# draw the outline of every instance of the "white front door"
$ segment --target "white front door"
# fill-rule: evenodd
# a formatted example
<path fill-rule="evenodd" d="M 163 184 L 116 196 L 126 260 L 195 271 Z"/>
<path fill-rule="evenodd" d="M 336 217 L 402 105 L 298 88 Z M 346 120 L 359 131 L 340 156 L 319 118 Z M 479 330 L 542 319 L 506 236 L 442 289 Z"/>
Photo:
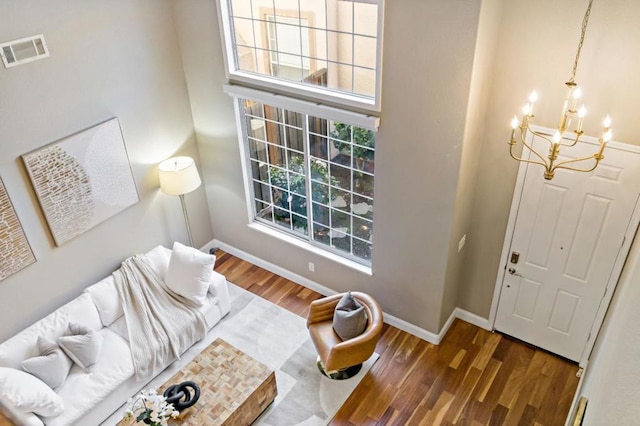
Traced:
<path fill-rule="evenodd" d="M 558 170 L 553 180 L 544 180 L 542 167 L 538 165 L 527 166 L 500 294 L 495 325 L 497 330 L 575 361 L 580 360 L 608 284 L 618 282 L 614 265 L 626 256 L 625 234 L 631 238 L 637 226 L 637 219 L 632 220 L 640 191 L 640 154 L 635 150 L 626 151 L 622 146 L 618 149 L 609 146 L 605 152 L 605 158 L 594 172 L 588 173 Z M 561 153 L 579 157 L 592 154 L 597 146 L 582 142 L 572 148 L 565 148 Z M 534 145 L 539 152 L 546 152 L 548 144 L 540 138 L 534 138 Z"/>

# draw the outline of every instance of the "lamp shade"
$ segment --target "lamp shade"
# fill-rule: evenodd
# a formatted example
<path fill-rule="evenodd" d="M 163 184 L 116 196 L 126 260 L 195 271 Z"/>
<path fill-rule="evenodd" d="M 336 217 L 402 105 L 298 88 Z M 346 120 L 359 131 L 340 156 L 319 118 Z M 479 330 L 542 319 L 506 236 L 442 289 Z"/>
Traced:
<path fill-rule="evenodd" d="M 165 193 L 171 195 L 180 195 L 188 193 L 195 190 L 200 186 L 201 182 L 196 166 L 193 159 L 189 157 L 182 156 L 168 159 L 160 163 L 158 167 L 159 171 L 160 188 Z"/>

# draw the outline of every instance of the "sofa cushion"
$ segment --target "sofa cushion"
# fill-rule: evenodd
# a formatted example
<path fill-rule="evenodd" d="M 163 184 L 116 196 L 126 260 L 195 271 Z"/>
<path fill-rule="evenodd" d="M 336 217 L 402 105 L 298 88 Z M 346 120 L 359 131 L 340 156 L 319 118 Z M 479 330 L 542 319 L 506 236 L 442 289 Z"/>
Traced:
<path fill-rule="evenodd" d="M 115 284 L 113 276 L 111 275 L 84 290 L 91 296 L 91 298 L 98 311 L 101 321 L 104 326 L 108 326 L 123 315 L 123 310 Z"/>
<path fill-rule="evenodd" d="M 109 329 L 114 332 L 120 336 L 128 342 L 129 340 L 128 330 L 126 320 L 127 319 L 123 316 L 117 320 L 110 325 Z"/>
<path fill-rule="evenodd" d="M 24 360 L 21 364 L 23 370 L 35 376 L 44 382 L 50 387 L 54 389 L 61 385 L 66 378 L 72 365 L 72 361 L 53 340 L 46 337 L 38 337 L 38 344 L 40 356 L 35 357 Z"/>
<path fill-rule="evenodd" d="M 64 410 L 64 405 L 62 400 L 52 389 L 39 379 L 32 375 L 22 371 L 11 368 L 0 367 L 0 395 L 11 403 L 19 410 L 26 413 L 32 412 L 42 416 L 59 416 Z"/>
<path fill-rule="evenodd" d="M 47 426 L 65 426 L 74 424 L 82 416 L 98 404 L 134 374 L 134 369 L 128 344 L 125 340 L 107 328 L 97 331 L 103 339 L 103 346 L 96 362 L 93 366 L 90 374 L 86 374 L 78 365 L 74 365 L 64 383 L 57 389 L 57 393 L 65 403 L 65 411 L 60 416 L 43 418 L 44 422 Z"/>
<path fill-rule="evenodd" d="M 103 342 L 102 335 L 91 329 L 75 323 L 69 323 L 68 331 L 65 336 L 58 337 L 58 343 L 61 348 L 72 361 L 88 373 L 90 367 L 95 363 L 98 358 Z"/>
<path fill-rule="evenodd" d="M 33 413 L 23 413 L 23 415 L 21 419 L 19 419 L 23 422 L 22 426 L 44 426 L 44 424 L 40 418 L 36 415 Z"/>
<path fill-rule="evenodd" d="M 205 303 L 215 261 L 215 256 L 204 253 L 196 249 L 175 242 L 173 248 L 165 281 L 168 287 L 176 293 L 192 301 L 201 306 Z"/>
<path fill-rule="evenodd" d="M 0 344 L 0 366 L 21 369 L 21 362 L 26 359 L 34 357 L 39 355 L 37 343 L 38 338 L 42 336 L 55 340 L 66 332 L 69 322 L 73 322 L 84 325 L 95 330 L 102 329 L 102 324 L 98 312 L 89 294 L 84 293 L 47 316 L 6 341 Z"/>
<path fill-rule="evenodd" d="M 230 300 L 228 287 L 226 278 L 225 276 L 214 271 L 212 275 L 208 290 L 210 294 L 215 295 L 220 312 L 222 316 L 223 316 L 230 312 Z"/>
<path fill-rule="evenodd" d="M 348 291 L 341 299 L 336 306 L 333 319 L 333 328 L 340 338 L 344 341 L 362 334 L 366 327 L 367 321 L 366 313 L 363 306 Z"/>

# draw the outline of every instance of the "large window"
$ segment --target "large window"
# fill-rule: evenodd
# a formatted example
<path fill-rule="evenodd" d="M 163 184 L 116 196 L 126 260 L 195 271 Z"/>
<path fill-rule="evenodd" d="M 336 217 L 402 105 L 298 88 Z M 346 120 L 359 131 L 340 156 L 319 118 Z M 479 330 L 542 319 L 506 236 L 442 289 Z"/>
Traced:
<path fill-rule="evenodd" d="M 225 33 L 225 46 L 229 76 L 231 80 L 256 83 L 256 81 L 294 93 L 304 93 L 347 105 L 379 110 L 382 19 L 382 0 L 220 0 L 222 25 Z"/>
<path fill-rule="evenodd" d="M 247 202 L 251 226 L 294 244 L 367 272 L 371 272 L 373 234 L 374 182 L 376 133 L 379 119 L 375 115 L 380 109 L 383 12 L 383 0 L 218 0 L 229 84 L 224 89 L 235 98 Z M 370 111 L 367 116 L 359 111 Z"/>
<path fill-rule="evenodd" d="M 368 117 L 356 124 L 349 122 L 350 115 L 338 112 L 341 117 L 327 118 L 333 111 L 321 107 L 322 117 L 295 106 L 305 102 L 293 102 L 291 107 L 285 107 L 266 101 L 259 101 L 254 98 L 238 97 L 238 110 L 243 130 L 243 145 L 248 191 L 250 195 L 253 220 L 365 265 L 371 265 L 373 225 L 375 150 L 375 122 Z"/>

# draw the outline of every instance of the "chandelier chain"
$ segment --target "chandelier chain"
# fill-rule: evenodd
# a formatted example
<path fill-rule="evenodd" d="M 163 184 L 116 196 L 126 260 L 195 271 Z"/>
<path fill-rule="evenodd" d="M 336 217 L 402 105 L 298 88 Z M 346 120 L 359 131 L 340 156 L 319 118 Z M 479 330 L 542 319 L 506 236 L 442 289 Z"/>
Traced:
<path fill-rule="evenodd" d="M 580 39 L 573 67 L 572 74 L 570 81 L 574 82 L 580 56 L 581 50 L 583 45 L 587 27 L 593 1 L 594 0 L 589 0 L 589 3 L 583 19 Z"/>

